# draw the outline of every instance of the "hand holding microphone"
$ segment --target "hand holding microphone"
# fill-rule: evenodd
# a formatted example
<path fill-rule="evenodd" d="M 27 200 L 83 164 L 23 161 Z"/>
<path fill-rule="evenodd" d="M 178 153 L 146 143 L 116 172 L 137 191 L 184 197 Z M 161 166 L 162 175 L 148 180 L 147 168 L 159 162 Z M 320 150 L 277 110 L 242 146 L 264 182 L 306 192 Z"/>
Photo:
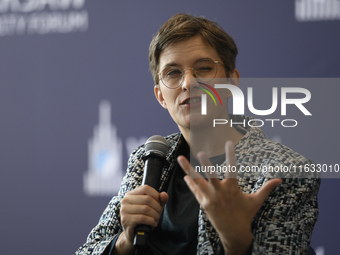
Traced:
<path fill-rule="evenodd" d="M 135 248 L 142 248 L 146 246 L 148 236 L 152 228 L 156 227 L 165 204 L 167 202 L 168 196 L 165 192 L 158 193 L 160 178 L 163 168 L 166 162 L 165 158 L 169 150 L 169 145 L 163 136 L 151 136 L 145 144 L 145 160 L 144 173 L 142 185 L 134 190 L 127 193 L 121 203 L 121 222 L 126 236 L 130 243 L 132 241 Z"/>

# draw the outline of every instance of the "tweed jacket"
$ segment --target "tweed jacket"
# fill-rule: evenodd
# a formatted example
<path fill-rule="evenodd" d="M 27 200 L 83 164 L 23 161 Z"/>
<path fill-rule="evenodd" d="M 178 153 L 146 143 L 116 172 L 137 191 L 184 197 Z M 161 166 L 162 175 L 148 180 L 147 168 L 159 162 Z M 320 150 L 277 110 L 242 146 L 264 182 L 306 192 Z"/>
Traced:
<path fill-rule="evenodd" d="M 283 178 L 283 183 L 276 187 L 267 198 L 253 220 L 251 228 L 254 239 L 253 243 L 252 254 L 306 254 L 310 243 L 313 228 L 318 216 L 318 210 L 317 195 L 320 183 L 320 178 L 302 178 L 293 175 Z M 85 244 L 76 251 L 75 255 L 82 255 L 89 254 L 100 255 L 122 229 L 120 221 L 120 203 L 127 192 L 133 190 L 142 183 L 144 165 L 143 156 L 145 152 L 144 144 L 131 153 L 128 163 L 128 168 L 118 195 L 112 198 L 97 224 L 90 233 Z M 314 163 L 282 144 L 267 139 L 259 128 L 251 127 L 245 127 L 241 125 L 236 128 L 245 135 L 235 147 L 237 167 L 266 166 L 301 166 Z M 222 248 L 219 237 L 202 208 L 199 210 L 197 255 L 210 254 L 220 254 Z M 276 176 L 266 170 L 258 173 L 238 173 L 239 188 L 246 193 L 254 193 L 268 180 Z M 174 168 L 176 160 L 176 153 L 184 140 L 179 132 L 165 137 L 171 147 L 167 159 L 167 163 L 162 172 L 159 191 L 162 191 Z M 220 173 L 218 178 L 223 179 L 224 173 Z"/>

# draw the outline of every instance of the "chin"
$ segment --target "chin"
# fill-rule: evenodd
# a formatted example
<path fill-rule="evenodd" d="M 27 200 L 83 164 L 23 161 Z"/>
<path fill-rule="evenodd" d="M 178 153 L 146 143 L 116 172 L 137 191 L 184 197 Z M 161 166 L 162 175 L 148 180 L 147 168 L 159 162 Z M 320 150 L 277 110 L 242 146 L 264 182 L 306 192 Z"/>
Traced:
<path fill-rule="evenodd" d="M 190 121 L 190 130 L 197 130 L 201 129 L 212 128 L 213 123 L 213 119 L 209 117 L 200 115 L 198 116 L 191 116 Z"/>

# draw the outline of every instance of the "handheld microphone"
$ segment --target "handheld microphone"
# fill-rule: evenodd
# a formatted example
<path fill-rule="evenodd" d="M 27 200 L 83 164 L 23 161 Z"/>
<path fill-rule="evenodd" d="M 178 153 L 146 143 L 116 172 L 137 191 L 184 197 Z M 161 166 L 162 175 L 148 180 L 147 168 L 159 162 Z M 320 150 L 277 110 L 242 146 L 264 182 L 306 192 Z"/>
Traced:
<path fill-rule="evenodd" d="M 143 180 L 141 185 L 148 185 L 152 187 L 158 191 L 159 185 L 162 169 L 166 161 L 165 158 L 168 153 L 170 148 L 165 138 L 159 135 L 156 135 L 151 137 L 146 141 L 145 145 L 145 149 L 146 155 L 143 157 L 146 159 L 145 163 Z M 151 232 L 151 226 L 147 225 L 139 225 L 135 227 L 134 246 L 138 249 L 144 248 L 146 245 L 149 233 Z"/>

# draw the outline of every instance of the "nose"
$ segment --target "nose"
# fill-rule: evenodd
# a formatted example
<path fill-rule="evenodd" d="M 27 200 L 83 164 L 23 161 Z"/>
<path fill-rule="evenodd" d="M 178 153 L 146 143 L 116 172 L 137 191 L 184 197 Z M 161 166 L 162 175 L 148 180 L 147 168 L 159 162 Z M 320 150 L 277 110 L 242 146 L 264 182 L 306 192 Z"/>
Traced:
<path fill-rule="evenodd" d="M 194 74 L 194 72 L 193 68 L 190 68 L 186 69 L 186 70 L 184 74 L 182 85 L 182 89 L 190 91 L 190 87 L 193 87 L 194 83 L 195 84 L 194 80 L 191 80 L 193 78 L 196 78 Z M 191 81 L 190 83 L 190 79 Z"/>

